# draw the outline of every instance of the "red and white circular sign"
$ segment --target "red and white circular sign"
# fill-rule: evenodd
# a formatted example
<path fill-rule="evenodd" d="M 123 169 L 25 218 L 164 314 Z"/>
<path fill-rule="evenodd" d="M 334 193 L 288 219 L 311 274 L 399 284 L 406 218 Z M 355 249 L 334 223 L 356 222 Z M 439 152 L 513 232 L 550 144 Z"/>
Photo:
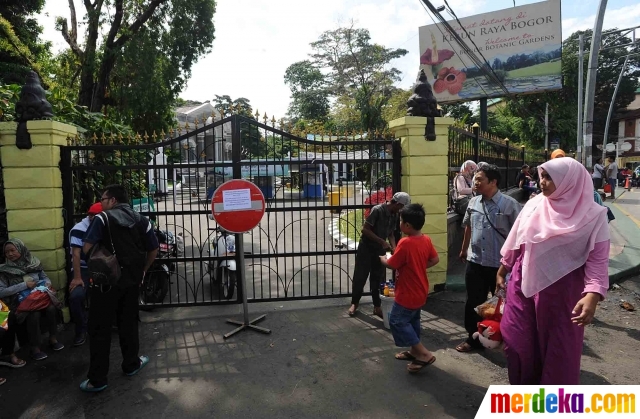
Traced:
<path fill-rule="evenodd" d="M 231 233 L 244 233 L 250 231 L 258 226 L 265 212 L 265 200 L 262 191 L 253 183 L 246 180 L 237 179 L 227 181 L 217 188 L 213 195 L 211 205 L 213 217 L 220 226 Z"/>

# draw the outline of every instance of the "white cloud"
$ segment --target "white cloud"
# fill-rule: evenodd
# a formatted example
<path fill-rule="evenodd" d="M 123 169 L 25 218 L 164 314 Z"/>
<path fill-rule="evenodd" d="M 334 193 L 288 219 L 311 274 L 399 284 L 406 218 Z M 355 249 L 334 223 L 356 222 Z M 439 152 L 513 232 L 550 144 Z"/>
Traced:
<path fill-rule="evenodd" d="M 622 29 L 640 25 L 640 4 L 636 4 L 615 9 L 606 9 L 603 25 L 603 29 L 619 28 Z M 572 34 L 579 30 L 593 29 L 596 17 L 595 14 L 582 18 L 571 18 L 563 19 L 562 23 L 563 29 L 563 38 L 567 38 Z"/>
<path fill-rule="evenodd" d="M 256 110 L 278 119 L 286 114 L 290 93 L 283 80 L 285 70 L 292 63 L 305 59 L 311 50 L 309 44 L 317 39 L 322 32 L 346 25 L 353 19 L 358 27 L 369 29 L 373 42 L 392 48 L 403 48 L 409 51 L 406 56 L 391 63 L 403 72 L 402 87 L 406 88 L 412 85 L 418 70 L 419 54 L 417 28 L 433 22 L 418 0 L 328 0 L 320 1 L 270 0 L 218 0 L 216 13 L 214 17 L 216 33 L 211 52 L 194 66 L 188 86 L 181 96 L 186 99 L 209 100 L 217 94 L 248 98 Z M 53 41 L 56 50 L 66 47 L 61 35 L 54 30 L 54 17 L 58 15 L 69 16 L 67 0 L 47 0 L 45 12 L 49 12 L 49 17 L 41 16 L 41 24 L 45 27 L 44 38 Z M 448 0 L 449 4 L 460 18 L 493 10 L 512 7 L 512 0 L 473 1 L 469 0 Z M 607 10 L 604 27 L 630 27 L 640 22 L 640 4 Z M 592 27 L 595 17 L 575 18 L 580 12 L 580 8 L 570 4 L 563 8 L 563 33 L 565 37 L 578 30 Z M 75 0 L 79 14 L 84 10 L 80 0 Z M 435 0 L 434 5 L 444 4 L 443 0 Z M 517 1 L 518 6 L 532 1 Z"/>

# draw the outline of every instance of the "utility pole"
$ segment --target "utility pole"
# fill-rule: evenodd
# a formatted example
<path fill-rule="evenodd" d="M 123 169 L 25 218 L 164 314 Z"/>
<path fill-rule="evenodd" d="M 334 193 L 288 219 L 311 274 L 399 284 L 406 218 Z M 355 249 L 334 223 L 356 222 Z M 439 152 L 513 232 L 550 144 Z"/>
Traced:
<path fill-rule="evenodd" d="M 549 111 L 548 102 L 546 103 L 545 114 L 545 150 L 549 150 L 548 132 L 549 134 Z"/>
<path fill-rule="evenodd" d="M 584 97 L 584 77 L 583 73 L 584 55 L 584 34 L 579 34 L 579 51 L 578 74 L 578 106 L 577 139 L 576 149 L 578 156 L 578 160 L 584 164 L 582 149 L 583 141 L 583 117 L 584 107 L 583 103 Z"/>
<path fill-rule="evenodd" d="M 603 22 L 607 4 L 607 0 L 600 0 L 599 8 L 594 26 L 591 44 L 588 70 L 587 73 L 587 86 L 583 121 L 584 125 L 583 140 L 584 138 L 584 146 L 582 151 L 584 164 L 588 169 L 592 169 L 592 156 L 593 124 L 594 102 L 597 74 L 598 62 L 598 56 L 600 48 Z"/>

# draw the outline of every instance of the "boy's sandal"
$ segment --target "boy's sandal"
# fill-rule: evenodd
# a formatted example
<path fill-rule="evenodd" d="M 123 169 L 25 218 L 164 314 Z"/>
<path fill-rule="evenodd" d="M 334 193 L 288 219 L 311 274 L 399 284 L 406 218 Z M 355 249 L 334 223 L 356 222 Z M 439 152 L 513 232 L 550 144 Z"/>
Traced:
<path fill-rule="evenodd" d="M 423 361 L 416 359 L 413 360 L 407 367 L 407 371 L 410 373 L 416 373 L 422 370 L 423 368 L 432 364 L 436 361 L 436 357 L 432 355 L 432 358 L 428 361 Z"/>
<path fill-rule="evenodd" d="M 59 351 L 65 348 L 65 347 L 62 343 L 58 342 L 57 342 L 53 344 L 50 344 L 50 346 L 53 351 Z"/>
<path fill-rule="evenodd" d="M 80 389 L 84 392 L 89 392 L 91 393 L 100 392 L 106 389 L 107 385 L 106 384 L 100 387 L 95 387 L 91 384 L 89 379 L 87 379 L 80 384 Z"/>
<path fill-rule="evenodd" d="M 415 358 L 410 352 L 411 351 L 404 351 L 399 353 L 398 352 L 395 356 L 395 359 L 400 360 L 408 360 L 412 361 L 416 359 Z"/>
<path fill-rule="evenodd" d="M 2 385 L 6 383 L 6 379 L 4 378 L 0 378 L 0 385 Z"/>
<path fill-rule="evenodd" d="M 15 357 L 15 360 L 10 357 L 2 357 L 4 358 L 0 358 L 0 365 L 12 368 L 20 368 L 26 365 L 25 361 L 19 358 Z"/>
<path fill-rule="evenodd" d="M 39 353 L 35 353 L 31 354 L 32 359 L 37 360 L 35 361 L 40 361 L 48 358 L 47 354 L 43 352 L 37 352 Z"/>

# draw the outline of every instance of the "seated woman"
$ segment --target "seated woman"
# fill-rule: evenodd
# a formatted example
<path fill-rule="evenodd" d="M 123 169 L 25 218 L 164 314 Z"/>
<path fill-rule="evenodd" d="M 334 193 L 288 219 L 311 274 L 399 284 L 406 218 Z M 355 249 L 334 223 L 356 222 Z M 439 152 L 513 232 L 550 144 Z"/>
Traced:
<path fill-rule="evenodd" d="M 0 297 L 14 314 L 20 302 L 20 296 L 25 290 L 35 288 L 42 280 L 46 286 L 51 287 L 51 281 L 44 272 L 40 262 L 36 257 L 32 256 L 22 241 L 18 239 L 9 239 L 4 246 L 4 252 L 7 263 L 0 266 Z M 41 341 L 41 319 L 45 319 L 49 334 L 49 342 L 52 350 L 59 351 L 65 347 L 56 338 L 57 328 L 56 307 L 51 303 L 47 308 L 37 311 L 32 311 L 15 314 L 15 320 L 19 327 L 26 328 L 31 349 L 31 355 L 34 360 L 44 360 L 48 356 L 40 350 Z M 27 276 L 32 278 L 23 278 Z"/>
<path fill-rule="evenodd" d="M 454 181 L 454 189 L 455 193 L 454 198 L 454 209 L 458 214 L 463 215 L 466 211 L 470 198 L 474 196 L 473 189 L 473 178 L 478 166 L 473 160 L 467 160 L 462 165 L 459 172 Z"/>

